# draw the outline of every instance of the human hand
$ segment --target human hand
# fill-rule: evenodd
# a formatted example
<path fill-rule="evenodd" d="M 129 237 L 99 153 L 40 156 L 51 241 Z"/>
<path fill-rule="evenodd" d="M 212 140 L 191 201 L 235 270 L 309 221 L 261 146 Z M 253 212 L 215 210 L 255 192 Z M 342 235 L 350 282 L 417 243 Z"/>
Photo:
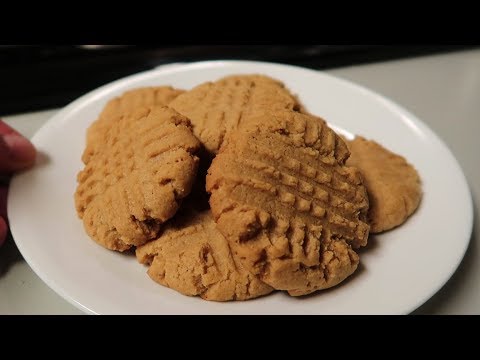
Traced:
<path fill-rule="evenodd" d="M 34 164 L 36 155 L 36 150 L 29 140 L 24 137 L 5 123 L 0 120 L 0 246 L 2 245 L 6 238 L 8 227 L 7 228 L 6 206 L 7 188 L 10 175 L 20 170 L 30 167 Z"/>

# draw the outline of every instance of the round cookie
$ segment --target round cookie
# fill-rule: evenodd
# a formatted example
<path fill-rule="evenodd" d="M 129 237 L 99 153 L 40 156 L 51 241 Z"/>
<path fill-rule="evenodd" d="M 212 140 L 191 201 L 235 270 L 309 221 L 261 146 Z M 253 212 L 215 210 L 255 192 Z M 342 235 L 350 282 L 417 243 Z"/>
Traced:
<path fill-rule="evenodd" d="M 149 266 L 148 274 L 154 281 L 171 288 L 185 295 L 194 296 L 199 296 L 206 300 L 217 301 L 244 300 L 255 298 L 273 292 L 272 288 L 259 280 L 245 269 L 232 254 L 227 241 L 217 229 L 209 208 L 200 210 L 188 205 L 180 211 L 166 226 L 159 238 L 135 249 L 138 262 Z"/>
<path fill-rule="evenodd" d="M 87 129 L 87 145 L 82 157 L 82 162 L 87 163 L 96 150 L 96 148 L 104 133 L 110 129 L 111 123 L 117 121 L 120 116 L 126 116 L 132 113 L 137 109 L 141 107 L 164 106 L 168 105 L 171 101 L 184 92 L 184 90 L 175 89 L 169 86 L 162 86 L 160 87 L 150 87 L 138 88 L 127 91 L 120 96 L 113 99 L 108 102 L 95 122 Z"/>
<path fill-rule="evenodd" d="M 251 119 L 251 123 L 241 131 L 233 133 L 213 161 L 207 176 L 207 191 L 211 193 L 210 203 L 213 215 L 218 227 L 246 269 L 274 288 L 287 291 L 294 296 L 303 295 L 338 284 L 354 272 L 359 262 L 358 255 L 351 249 L 366 245 L 370 226 L 365 221 L 368 208 L 368 198 L 358 170 L 344 165 L 349 153 L 345 144 L 323 121 L 308 115 L 287 111 L 261 115 Z"/>
<path fill-rule="evenodd" d="M 351 154 L 347 164 L 358 168 L 362 174 L 369 198 L 370 206 L 368 213 L 368 218 L 372 233 L 377 233 L 391 229 L 404 223 L 409 216 L 414 213 L 420 202 L 422 195 L 420 178 L 415 168 L 406 161 L 403 157 L 393 153 L 374 141 L 370 141 L 358 136 L 353 140 L 348 142 Z"/>
<path fill-rule="evenodd" d="M 214 82 L 204 83 L 182 94 L 171 102 L 170 106 L 191 120 L 194 133 L 212 155 L 217 153 L 227 135 L 238 128 L 247 116 L 268 110 L 300 110 L 301 106 L 295 97 L 285 87 L 282 83 L 266 76 L 258 75 L 236 75 L 226 77 Z"/>
<path fill-rule="evenodd" d="M 111 124 L 110 130 L 101 136 L 98 151 L 77 176 L 78 184 L 75 195 L 76 209 L 89 236 L 101 245 L 109 249 L 123 251 L 151 240 L 157 236 L 161 225 L 175 214 L 183 198 L 189 194 L 196 175 L 199 160 L 196 155 L 201 145 L 192 133 L 189 120 L 168 107 L 156 107 L 152 109 L 142 107 L 130 115 L 121 117 Z"/>

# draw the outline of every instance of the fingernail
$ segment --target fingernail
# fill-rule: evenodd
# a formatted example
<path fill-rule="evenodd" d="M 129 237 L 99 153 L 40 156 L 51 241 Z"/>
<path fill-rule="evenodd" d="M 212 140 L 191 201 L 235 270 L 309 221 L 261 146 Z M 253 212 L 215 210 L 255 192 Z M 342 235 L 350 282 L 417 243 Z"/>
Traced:
<path fill-rule="evenodd" d="M 9 156 L 13 159 L 20 162 L 30 162 L 34 160 L 36 152 L 34 147 L 30 141 L 22 136 L 14 133 L 3 135 L 3 139 L 9 150 Z"/>

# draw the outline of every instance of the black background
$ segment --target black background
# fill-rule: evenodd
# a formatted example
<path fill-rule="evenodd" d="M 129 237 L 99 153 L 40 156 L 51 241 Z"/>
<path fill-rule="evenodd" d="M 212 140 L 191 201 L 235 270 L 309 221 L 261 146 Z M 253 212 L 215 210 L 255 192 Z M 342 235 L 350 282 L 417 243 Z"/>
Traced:
<path fill-rule="evenodd" d="M 181 45 L 144 46 L 128 46 L 122 45 L 89 47 L 83 46 L 0 46 L 0 116 L 64 106 L 78 97 L 100 86 L 117 79 L 167 63 L 222 59 L 254 60 L 284 63 L 318 69 L 326 69 L 364 63 L 459 50 L 475 47 L 471 45 L 294 45 L 275 45 L 267 44 L 245 45 Z"/>

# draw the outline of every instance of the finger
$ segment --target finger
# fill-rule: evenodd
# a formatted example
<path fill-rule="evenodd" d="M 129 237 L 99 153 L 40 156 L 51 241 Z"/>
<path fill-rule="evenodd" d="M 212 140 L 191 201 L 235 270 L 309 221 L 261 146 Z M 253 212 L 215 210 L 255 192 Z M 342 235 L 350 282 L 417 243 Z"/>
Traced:
<path fill-rule="evenodd" d="M 7 230 L 7 225 L 3 218 L 1 216 L 0 218 L 0 246 L 3 244 L 6 238 Z"/>
<path fill-rule="evenodd" d="M 10 173 L 30 167 L 34 164 L 36 155 L 36 150 L 30 141 L 18 133 L 0 120 L 0 173 Z"/>
<path fill-rule="evenodd" d="M 6 123 L 0 119 L 0 135 L 4 135 L 13 133 L 19 135 L 20 135 L 20 133 Z"/>

